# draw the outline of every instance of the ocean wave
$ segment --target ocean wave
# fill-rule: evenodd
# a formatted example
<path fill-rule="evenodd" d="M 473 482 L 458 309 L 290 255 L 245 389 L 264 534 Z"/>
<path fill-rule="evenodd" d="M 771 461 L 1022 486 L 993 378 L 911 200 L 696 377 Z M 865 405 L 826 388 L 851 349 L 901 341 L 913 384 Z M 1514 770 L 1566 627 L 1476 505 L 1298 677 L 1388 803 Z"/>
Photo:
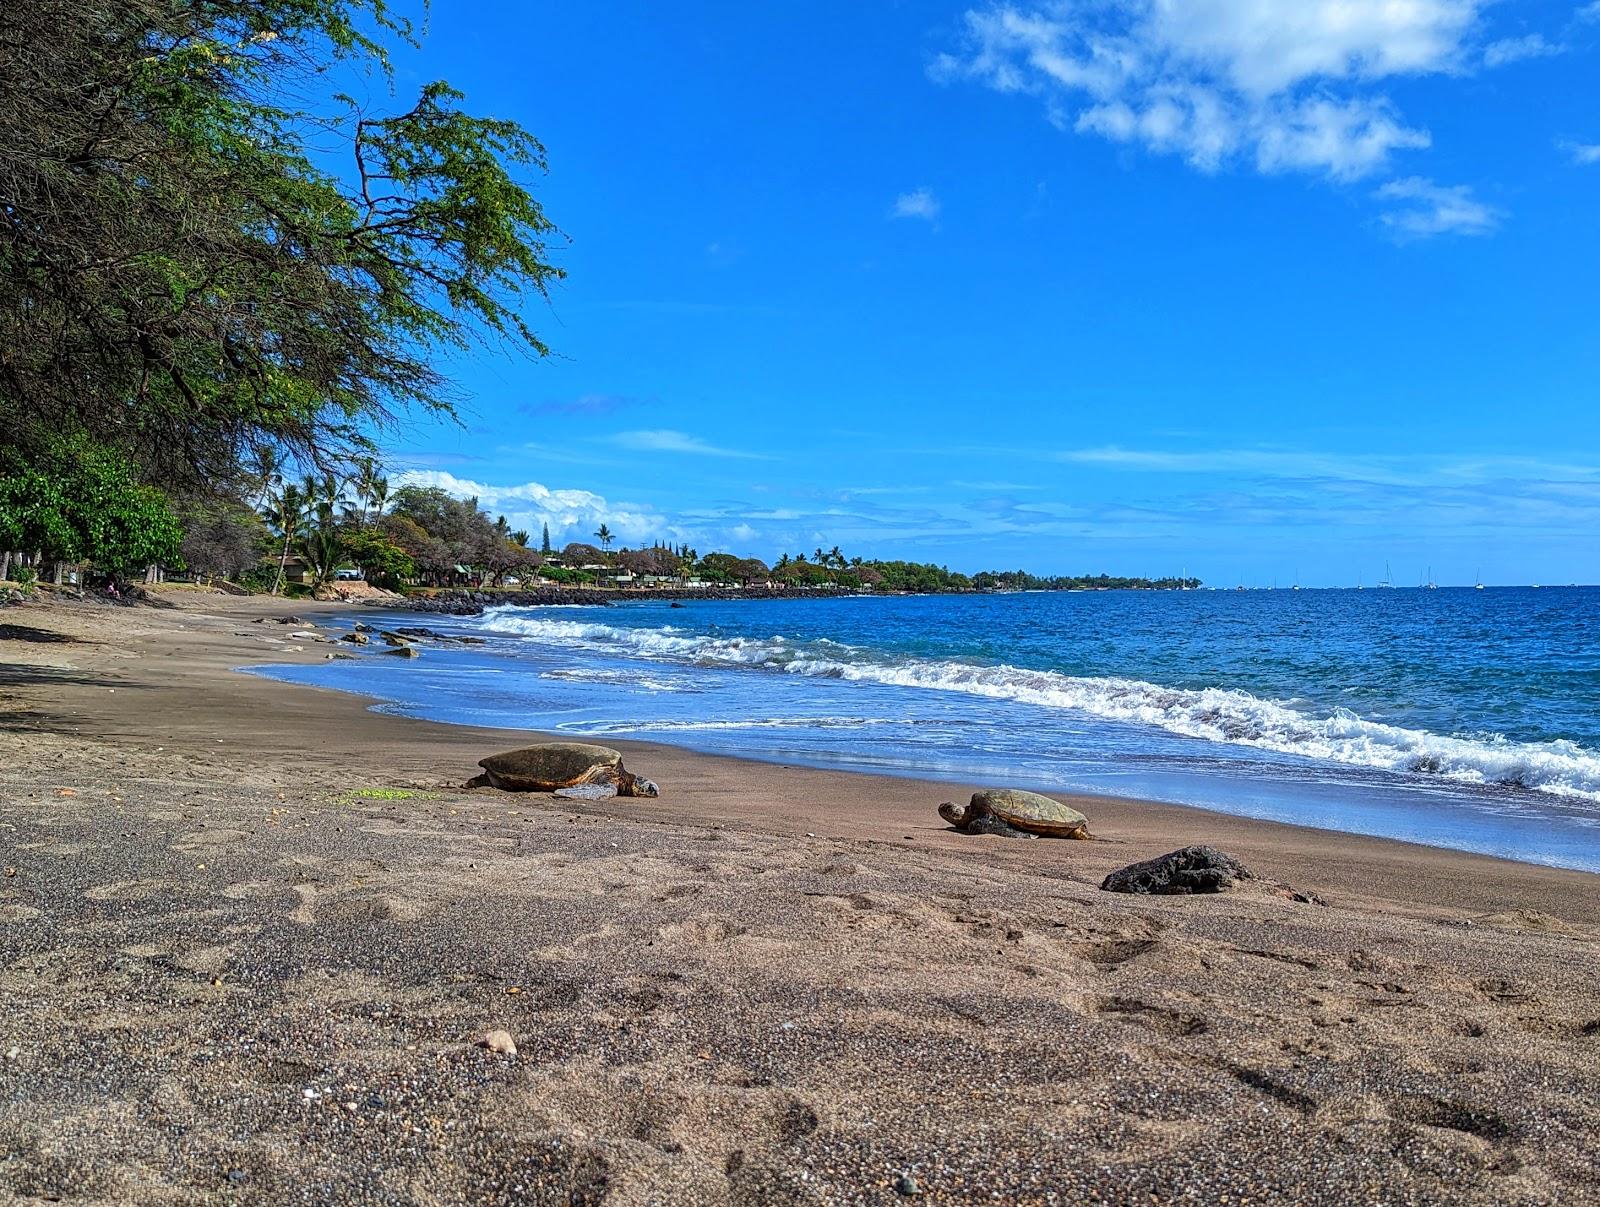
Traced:
<path fill-rule="evenodd" d="M 680 678 L 670 679 L 632 671 L 601 668 L 560 668 L 541 672 L 539 678 L 563 681 L 599 683 L 642 690 L 653 693 L 676 694 L 693 694 L 704 690 Z"/>
<path fill-rule="evenodd" d="M 678 628 L 635 629 L 531 615 L 512 609 L 491 609 L 480 621 L 485 629 L 561 647 L 709 667 L 749 667 L 807 676 L 956 693 L 1071 711 L 1113 721 L 1145 725 L 1194 739 L 1255 748 L 1346 765 L 1435 776 L 1462 783 L 1530 789 L 1600 801 L 1600 757 L 1572 742 L 1520 743 L 1497 735 L 1452 736 L 1370 720 L 1342 708 L 1323 716 L 1231 688 L 1181 689 L 1115 677 L 1080 677 L 1007 665 L 899 657 L 834 642 L 797 643 L 780 636 L 765 638 L 694 634 Z"/>
<path fill-rule="evenodd" d="M 731 731 L 754 729 L 851 729 L 905 724 L 904 718 L 886 718 L 793 716 L 789 717 L 683 721 L 657 720 L 642 724 L 634 720 L 568 722 L 557 727 L 565 732 L 579 732 L 592 735 L 613 734 L 648 734 L 668 732 Z"/>

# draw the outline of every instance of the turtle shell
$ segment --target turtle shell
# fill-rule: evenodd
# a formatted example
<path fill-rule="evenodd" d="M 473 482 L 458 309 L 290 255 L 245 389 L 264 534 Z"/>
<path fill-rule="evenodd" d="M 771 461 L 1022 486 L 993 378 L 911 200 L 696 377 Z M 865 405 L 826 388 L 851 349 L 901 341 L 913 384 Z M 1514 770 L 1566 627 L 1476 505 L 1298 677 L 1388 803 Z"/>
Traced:
<path fill-rule="evenodd" d="M 970 798 L 969 817 L 976 811 L 989 813 L 1015 828 L 1026 832 L 1055 837 L 1087 837 L 1088 819 L 1084 814 L 1051 798 L 1029 791 L 1013 789 L 979 791 Z"/>
<path fill-rule="evenodd" d="M 513 791 L 552 792 L 559 788 L 582 784 L 605 783 L 617 784 L 622 776 L 621 753 L 615 749 L 587 743 L 542 743 L 486 757 L 479 762 L 490 785 L 499 789 Z"/>

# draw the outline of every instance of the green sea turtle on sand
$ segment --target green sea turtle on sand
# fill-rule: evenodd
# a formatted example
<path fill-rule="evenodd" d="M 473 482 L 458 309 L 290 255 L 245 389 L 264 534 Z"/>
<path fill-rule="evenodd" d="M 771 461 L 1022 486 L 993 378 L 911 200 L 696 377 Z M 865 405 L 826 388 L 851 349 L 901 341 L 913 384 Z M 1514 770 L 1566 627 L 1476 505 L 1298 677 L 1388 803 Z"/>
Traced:
<path fill-rule="evenodd" d="M 488 786 L 507 791 L 564 793 L 580 799 L 602 799 L 613 795 L 646 797 L 659 796 L 659 789 L 652 781 L 632 775 L 623 766 L 620 751 L 591 743 L 562 743 L 537 744 L 483 758 L 479 763 L 484 773 L 468 781 L 467 788 Z"/>
<path fill-rule="evenodd" d="M 966 808 L 946 801 L 937 808 L 940 816 L 954 828 L 969 834 L 990 834 L 1018 838 L 1051 837 L 1079 839 L 1089 839 L 1087 817 L 1076 810 L 1048 797 L 1024 790 L 1000 789 L 975 792 Z"/>

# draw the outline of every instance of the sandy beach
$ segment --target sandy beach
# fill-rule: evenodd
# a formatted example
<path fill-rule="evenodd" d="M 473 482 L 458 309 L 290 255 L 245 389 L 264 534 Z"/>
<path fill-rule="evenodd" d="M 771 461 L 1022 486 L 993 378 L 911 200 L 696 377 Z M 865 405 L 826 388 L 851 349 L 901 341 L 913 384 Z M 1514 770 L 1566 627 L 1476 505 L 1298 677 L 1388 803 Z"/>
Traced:
<path fill-rule="evenodd" d="M 663 797 L 588 805 L 461 787 L 480 757 L 533 738 L 375 714 L 363 700 L 237 674 L 249 663 L 323 660 L 336 647 L 311 639 L 319 606 L 172 591 L 173 607 L 31 606 L 0 610 L 0 1200 L 113 1203 L 846 1203 L 927 1202 L 1600 1203 L 1600 879 L 1586 874 L 1142 802 L 1083 799 L 1097 842 L 1020 842 L 952 833 L 934 811 L 978 787 L 787 767 L 619 742 L 630 768 L 660 782 Z M 1111 869 L 1200 841 L 1230 851 L 1265 880 L 1214 897 L 1134 897 L 1099 891 Z M 516 1056 L 474 1045 L 495 1027 L 515 1037 Z"/>

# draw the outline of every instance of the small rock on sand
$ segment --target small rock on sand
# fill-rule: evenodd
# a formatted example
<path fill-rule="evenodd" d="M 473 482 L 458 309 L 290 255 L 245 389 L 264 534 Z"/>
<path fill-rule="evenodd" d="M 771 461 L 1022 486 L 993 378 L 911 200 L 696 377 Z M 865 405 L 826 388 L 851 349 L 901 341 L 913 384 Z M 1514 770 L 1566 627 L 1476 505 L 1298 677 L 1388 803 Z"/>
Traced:
<path fill-rule="evenodd" d="M 1197 844 L 1152 859 L 1126 866 L 1109 874 L 1100 886 L 1103 891 L 1142 894 L 1179 894 L 1214 893 L 1227 890 L 1235 880 L 1253 879 L 1252 875 L 1238 860 L 1212 847 Z"/>
<path fill-rule="evenodd" d="M 517 1055 L 517 1047 L 510 1033 L 502 1029 L 494 1029 L 485 1033 L 478 1041 L 478 1046 L 485 1048 L 496 1053 L 511 1056 Z"/>

